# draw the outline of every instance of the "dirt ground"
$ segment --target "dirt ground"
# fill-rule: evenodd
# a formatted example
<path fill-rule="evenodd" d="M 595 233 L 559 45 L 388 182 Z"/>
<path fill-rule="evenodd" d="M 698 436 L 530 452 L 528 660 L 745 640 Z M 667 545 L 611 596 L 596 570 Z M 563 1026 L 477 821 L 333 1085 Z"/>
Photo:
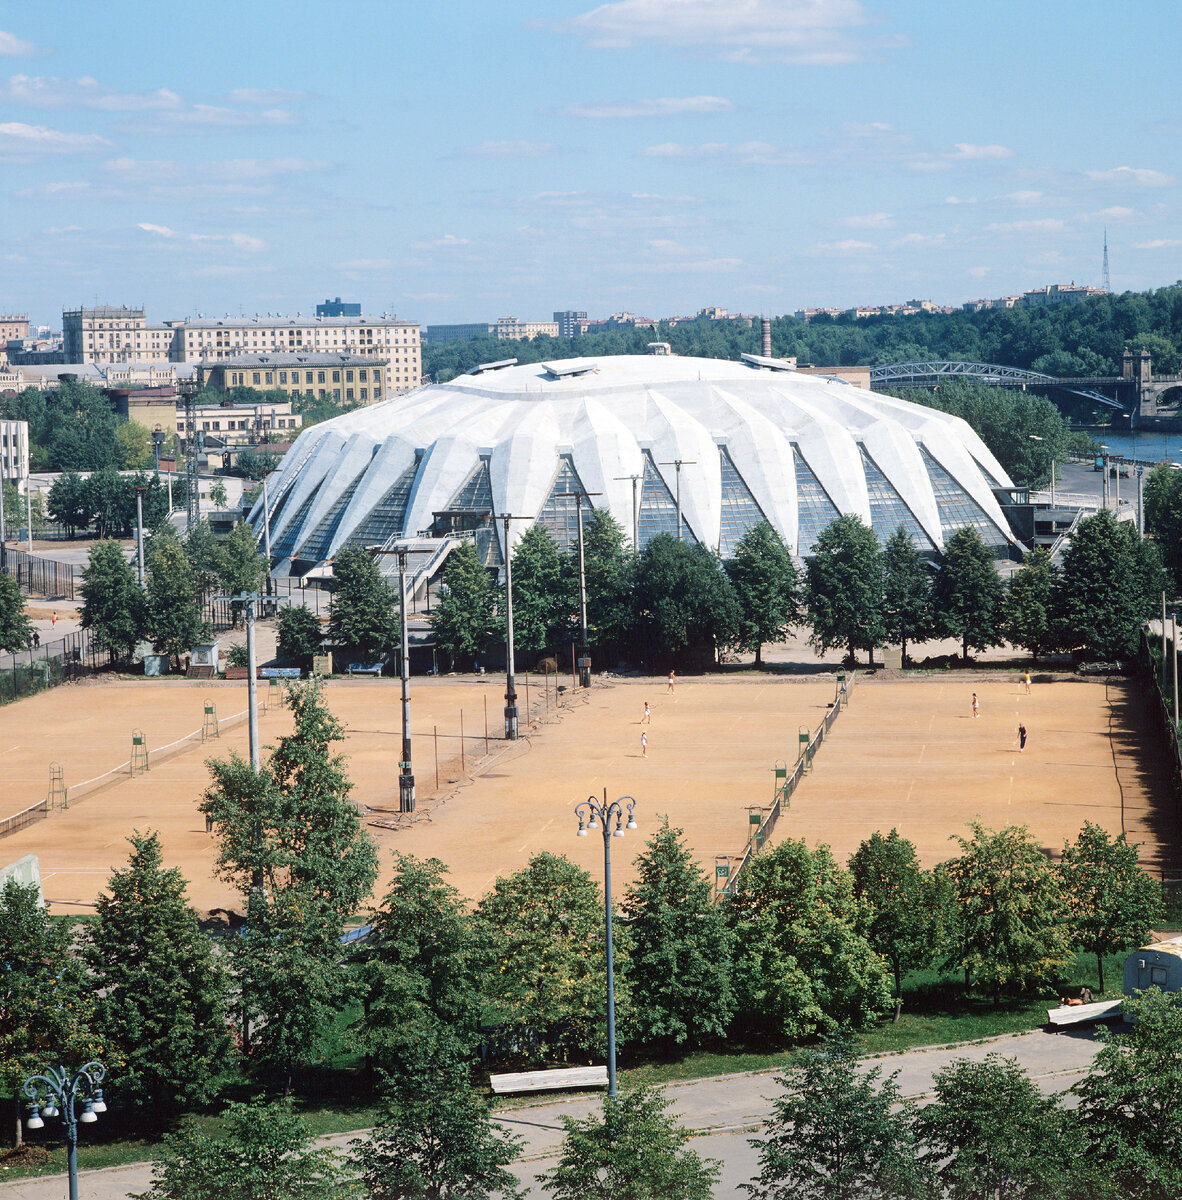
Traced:
<path fill-rule="evenodd" d="M 795 760 L 798 727 L 817 728 L 834 696 L 834 678 L 737 675 L 681 680 L 669 696 L 664 679 L 609 679 L 585 693 L 542 697 L 540 676 L 530 680 L 533 722 L 514 745 L 500 741 L 503 678 L 471 676 L 413 680 L 412 720 L 419 810 L 411 820 L 398 816 L 399 705 L 397 680 L 331 681 L 328 702 L 349 730 L 343 752 L 383 860 L 378 896 L 390 877 L 392 848 L 443 859 L 462 893 L 475 898 L 542 849 L 565 853 L 602 879 L 602 840 L 575 837 L 574 804 L 591 793 L 635 796 L 638 830 L 613 843 L 616 888 L 630 882 L 633 859 L 666 813 L 708 870 L 716 854 L 741 852 L 748 834 L 747 808 L 771 802 L 775 759 Z M 1144 723 L 1140 702 L 1125 681 L 1037 680 L 1026 697 L 1017 679 L 957 674 L 908 679 L 862 678 L 776 833 L 830 843 L 842 859 L 871 831 L 896 826 L 915 841 L 926 864 L 950 856 L 950 838 L 976 816 L 991 825 L 1023 821 L 1054 850 L 1087 819 L 1143 842 L 1147 864 L 1179 873 L 1172 802 L 1156 756 L 1138 749 Z M 197 745 L 85 798 L 2 841 L 0 862 L 38 853 L 47 897 L 74 911 L 86 911 L 127 852 L 126 837 L 134 828 L 159 830 L 168 863 L 182 868 L 197 908 L 231 907 L 235 896 L 211 875 L 215 849 L 196 807 L 209 778 L 204 759 L 247 750 L 245 722 L 205 746 Z M 246 684 L 124 680 L 63 687 L 0 710 L 0 738 L 6 765 L 0 817 L 44 797 L 51 761 L 61 761 L 69 786 L 100 774 L 128 758 L 132 725 L 142 727 L 150 749 L 199 729 L 206 695 L 223 717 L 245 708 Z M 286 710 L 272 708 L 259 720 L 263 745 L 291 726 Z M 1015 733 L 1020 719 L 1029 727 L 1029 745 L 1019 756 Z M 980 697 L 980 718 L 973 719 L 968 702 L 974 688 Z M 651 724 L 640 724 L 645 700 L 652 706 Z M 640 733 L 648 734 L 648 758 L 641 756 Z M 460 712 L 466 737 L 460 760 Z M 490 738 L 485 756 L 485 704 Z"/>

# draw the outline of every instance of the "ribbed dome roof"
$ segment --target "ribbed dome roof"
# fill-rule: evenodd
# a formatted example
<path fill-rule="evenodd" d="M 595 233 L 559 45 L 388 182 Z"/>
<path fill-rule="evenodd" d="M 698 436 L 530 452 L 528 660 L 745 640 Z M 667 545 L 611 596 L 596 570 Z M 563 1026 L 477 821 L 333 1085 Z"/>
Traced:
<path fill-rule="evenodd" d="M 951 532 L 970 524 L 1001 554 L 1012 539 L 991 488 L 1012 486 L 1001 466 L 965 421 L 913 403 L 870 392 L 837 380 L 800 374 L 767 360 L 737 362 L 668 356 L 621 356 L 488 368 L 341 416 L 302 432 L 269 485 L 272 555 L 312 563 L 325 561 L 344 545 L 379 545 L 391 537 L 440 528 L 441 516 L 475 528 L 492 513 L 543 520 L 566 543 L 575 502 L 555 493 L 582 491 L 608 510 L 642 546 L 658 531 L 675 532 L 679 470 L 682 517 L 689 535 L 726 556 L 747 527 L 766 516 L 798 555 L 808 554 L 820 529 L 839 513 L 857 513 L 886 540 L 902 522 L 922 550 L 940 551 Z M 513 523 L 511 539 L 517 541 L 531 521 Z"/>

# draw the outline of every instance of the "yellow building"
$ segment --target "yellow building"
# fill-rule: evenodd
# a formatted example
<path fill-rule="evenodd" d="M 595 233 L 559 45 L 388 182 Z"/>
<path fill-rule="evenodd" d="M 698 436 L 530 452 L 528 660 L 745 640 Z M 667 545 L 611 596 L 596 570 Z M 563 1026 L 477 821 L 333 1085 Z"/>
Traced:
<path fill-rule="evenodd" d="M 235 356 L 218 361 L 199 363 L 197 373 L 200 386 L 226 391 L 239 387 L 282 391 L 293 397 L 307 394 L 348 404 L 371 404 L 386 398 L 386 363 L 384 359 L 351 354 L 276 353 Z"/>

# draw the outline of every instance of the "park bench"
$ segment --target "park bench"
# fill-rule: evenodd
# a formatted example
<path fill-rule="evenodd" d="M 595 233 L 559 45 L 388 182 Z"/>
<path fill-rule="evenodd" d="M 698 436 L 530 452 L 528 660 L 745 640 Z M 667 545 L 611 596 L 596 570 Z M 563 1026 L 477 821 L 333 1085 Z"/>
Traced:
<path fill-rule="evenodd" d="M 563 1089 L 606 1087 L 608 1083 L 607 1066 L 596 1066 L 490 1075 L 490 1085 L 494 1094 L 505 1094 Z"/>
<path fill-rule="evenodd" d="M 297 667 L 261 667 L 258 672 L 259 678 L 266 679 L 299 679 L 301 676 L 301 668 Z"/>
<path fill-rule="evenodd" d="M 1101 1001 L 1088 1004 L 1065 1006 L 1060 1006 L 1048 1010 L 1048 1021 L 1051 1026 L 1063 1027 L 1119 1017 L 1122 1012 L 1123 1000 L 1119 1000 Z"/>
<path fill-rule="evenodd" d="M 383 673 L 384 663 L 380 662 L 373 663 L 350 663 L 346 669 L 346 673 L 350 675 L 356 675 L 361 674 L 379 676 Z"/>

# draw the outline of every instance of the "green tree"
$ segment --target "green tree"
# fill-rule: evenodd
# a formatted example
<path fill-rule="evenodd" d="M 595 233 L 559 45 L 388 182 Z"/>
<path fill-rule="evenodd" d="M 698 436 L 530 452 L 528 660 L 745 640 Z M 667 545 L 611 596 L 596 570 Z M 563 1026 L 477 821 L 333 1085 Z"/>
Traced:
<path fill-rule="evenodd" d="M 764 520 L 747 530 L 736 546 L 734 557 L 725 563 L 725 569 L 735 593 L 739 614 L 736 644 L 744 652 L 754 652 L 756 666 L 762 665 L 762 644 L 784 640 L 801 617 L 800 588 L 796 570 L 786 544 L 771 524 Z"/>
<path fill-rule="evenodd" d="M 90 631 L 93 642 L 98 648 L 107 650 L 112 662 L 129 657 L 137 643 L 144 634 L 146 625 L 146 609 L 144 595 L 118 543 L 103 539 L 90 547 L 87 566 L 83 570 L 80 590 L 83 600 L 81 627 Z"/>
<path fill-rule="evenodd" d="M 280 657 L 289 661 L 297 661 L 307 665 L 313 656 L 319 654 L 324 634 L 318 618 L 312 610 L 302 605 L 293 604 L 279 611 L 277 623 L 277 649 Z"/>
<path fill-rule="evenodd" d="M 381 1065 L 406 1057 L 408 1044 L 413 1047 L 445 1028 L 458 1043 L 471 1049 L 476 1039 L 481 1014 L 480 947 L 475 923 L 458 891 L 446 881 L 447 867 L 437 859 L 422 860 L 395 851 L 394 881 L 372 919 L 373 935 L 359 951 L 365 1008 L 362 1026 L 367 1046 Z"/>
<path fill-rule="evenodd" d="M 886 638 L 901 645 L 902 663 L 906 666 L 908 642 L 925 641 L 931 632 L 931 575 L 922 555 L 901 524 L 883 548 L 883 625 Z"/>
<path fill-rule="evenodd" d="M 210 498 L 216 509 L 221 510 L 225 510 L 228 505 L 228 496 L 226 487 L 224 481 L 220 479 L 216 479 L 210 489 Z"/>
<path fill-rule="evenodd" d="M 365 662 L 383 658 L 398 641 L 397 595 L 384 579 L 375 556 L 360 548 L 347 548 L 338 552 L 333 565 L 334 588 L 330 602 L 329 619 L 329 634 L 337 645 L 354 650 Z"/>
<path fill-rule="evenodd" d="M 15 578 L 9 574 L 0 575 L 0 650 L 11 652 L 25 649 L 32 644 L 33 626 L 25 611 L 25 599 Z"/>
<path fill-rule="evenodd" d="M 382 1107 L 377 1125 L 368 1138 L 352 1143 L 355 1163 L 369 1196 L 405 1200 L 520 1200 L 526 1194 L 508 1168 L 520 1153 L 522 1142 L 491 1120 L 489 1103 L 471 1086 L 469 1063 L 445 1030 L 437 1030 L 435 1036 L 415 1041 L 400 1071 L 386 1077 Z"/>
<path fill-rule="evenodd" d="M 117 1066 L 94 1027 L 94 991 L 72 946 L 73 932 L 68 922 L 53 920 L 41 902 L 37 886 L 8 879 L 0 892 L 0 960 L 6 968 L 0 972 L 0 1089 L 11 1098 L 15 1144 L 21 1144 L 23 1098 L 20 1090 L 26 1077 L 59 1062 L 81 1063 L 102 1057 L 109 1067 Z"/>
<path fill-rule="evenodd" d="M 1023 989 L 1048 983 L 1071 959 L 1068 914 L 1059 875 L 1025 826 L 1011 826 L 994 832 L 973 821 L 970 839 L 956 836 L 962 855 L 943 865 L 958 909 L 959 943 L 952 949 L 951 964 L 966 971 L 973 981 L 991 990 L 997 1003 L 1004 989 Z"/>
<path fill-rule="evenodd" d="M 961 640 L 963 658 L 967 662 L 970 649 L 980 650 L 1000 643 L 1004 590 L 995 566 L 992 553 L 974 528 L 966 527 L 958 530 L 947 539 L 932 593 L 933 611 L 937 627 L 944 636 Z"/>
<path fill-rule="evenodd" d="M 1051 560 L 1049 551 L 1043 547 L 1035 547 L 1027 556 L 1021 568 L 1011 576 L 1006 587 L 1002 615 L 1002 631 L 1008 641 L 1029 651 L 1035 659 L 1055 644 L 1055 589 L 1058 572 Z"/>
<path fill-rule="evenodd" d="M 209 626 L 201 615 L 194 578 L 183 548 L 171 526 L 165 526 L 151 537 L 146 554 L 147 580 L 146 607 L 146 628 L 156 650 L 168 654 L 178 661 L 180 655 L 209 637 Z"/>
<path fill-rule="evenodd" d="M 1057 609 L 1065 643 L 1070 647 L 1082 647 L 1106 660 L 1127 657 L 1134 652 L 1139 622 L 1152 615 L 1160 603 L 1163 577 L 1154 545 L 1139 538 L 1131 522 L 1118 522 L 1111 511 L 1105 509 L 1079 522 L 1065 552 L 1058 588 Z"/>
<path fill-rule="evenodd" d="M 154 1164 L 152 1186 L 133 1200 L 344 1200 L 358 1194 L 350 1173 L 333 1149 L 312 1149 L 312 1137 L 306 1125 L 285 1101 L 266 1103 L 229 1103 L 224 1111 L 224 1130 L 217 1136 L 204 1132 L 196 1122 L 190 1122 L 181 1132 L 165 1136 L 162 1153 Z"/>
<path fill-rule="evenodd" d="M 863 907 L 855 897 L 851 875 L 836 864 L 827 845 L 810 852 L 804 842 L 789 839 L 750 861 L 728 903 L 728 914 L 735 932 L 734 975 L 740 1006 L 750 1019 L 766 1024 L 783 1038 L 800 1039 L 843 1026 L 861 1026 L 890 1008 L 890 982 L 884 962 L 859 930 L 864 923 Z"/>
<path fill-rule="evenodd" d="M 1072 937 L 1076 946 L 1096 955 L 1100 993 L 1104 991 L 1103 957 L 1143 944 L 1151 929 L 1164 919 L 1162 885 L 1138 865 L 1138 845 L 1129 843 L 1124 832 L 1114 838 L 1100 826 L 1087 821 L 1074 843 L 1065 843 L 1060 869 L 1070 914 Z"/>
<path fill-rule="evenodd" d="M 70 471 L 60 475 L 51 487 L 48 496 L 48 511 L 51 518 L 65 526 L 70 537 L 75 537 L 78 529 L 89 526 L 91 514 L 87 501 L 86 484 L 78 473 Z"/>
<path fill-rule="evenodd" d="M 85 481 L 82 502 L 85 508 L 91 513 L 97 536 L 101 538 L 128 535 L 133 527 L 136 517 L 135 493 L 129 481 L 120 476 L 113 467 L 106 466 L 93 472 Z"/>
<path fill-rule="evenodd" d="M 1127 997 L 1124 1005 L 1127 1021 L 1121 1032 L 1106 1038 L 1087 1075 L 1072 1089 L 1078 1100 L 1077 1119 L 1085 1144 L 1083 1157 L 1095 1168 L 1097 1186 L 1087 1194 L 1106 1199 L 1153 1200 L 1182 1195 L 1182 1166 L 1177 1149 L 1182 1142 L 1182 1063 L 1178 1053 L 1182 1040 L 1182 993 L 1165 994 L 1155 987 L 1137 996 Z"/>
<path fill-rule="evenodd" d="M 153 1123 L 208 1098 L 229 1059 L 230 1041 L 226 1027 L 227 978 L 208 937 L 199 930 L 196 915 L 187 902 L 185 882 L 176 868 L 164 869 L 158 835 L 136 833 L 129 839 L 133 848 L 127 869 L 113 873 L 97 904 L 97 921 L 88 928 L 87 958 L 93 987 L 99 996 L 96 1023 L 122 1060 L 117 1081 L 122 1104 L 141 1108 Z"/>
<path fill-rule="evenodd" d="M 733 589 L 717 558 L 701 544 L 682 542 L 670 534 L 660 534 L 650 540 L 636 564 L 633 592 L 634 627 L 642 660 L 646 662 L 669 662 L 682 652 L 711 660 L 717 647 L 734 644 L 740 612 Z"/>
<path fill-rule="evenodd" d="M 840 646 L 847 646 L 851 659 L 859 649 L 868 651 L 873 664 L 873 648 L 883 639 L 883 561 L 876 535 L 856 514 L 846 514 L 835 519 L 822 530 L 806 563 L 805 596 L 809 622 L 812 628 L 811 643 L 821 654 Z"/>
<path fill-rule="evenodd" d="M 542 851 L 517 873 L 497 879 L 491 892 L 481 899 L 476 910 L 484 950 L 486 987 L 490 1011 L 504 1027 L 519 1034 L 523 1042 L 533 1042 L 540 1056 L 562 1049 L 603 1053 L 606 1016 L 606 959 L 602 895 L 589 874 L 564 857 Z M 617 1012 L 622 1026 L 626 1026 L 629 1008 L 627 941 L 624 928 L 617 926 L 615 949 Z"/>
<path fill-rule="evenodd" d="M 627 639 L 631 618 L 629 601 L 630 583 L 630 556 L 626 548 L 626 536 L 621 526 L 606 508 L 596 508 L 584 522 L 584 569 L 589 632 L 590 640 L 600 653 L 612 654 L 617 652 Z M 573 578 L 577 565 L 577 553 L 569 558 L 568 569 L 572 574 L 572 583 L 577 595 L 577 580 Z"/>
<path fill-rule="evenodd" d="M 185 534 L 184 547 L 193 576 L 194 583 L 202 603 L 217 592 L 220 586 L 219 582 L 222 571 L 222 551 L 220 542 L 214 534 L 207 518 L 201 517 L 190 525 Z"/>
<path fill-rule="evenodd" d="M 904 1101 L 896 1081 L 897 1072 L 881 1080 L 881 1067 L 861 1071 L 849 1039 L 835 1034 L 824 1039 L 822 1052 L 808 1051 L 801 1066 L 777 1077 L 784 1091 L 773 1100 L 773 1112 L 762 1137 L 751 1140 L 760 1157 L 760 1172 L 754 1183 L 743 1187 L 756 1200 L 869 1200 L 877 1195 L 902 1200 L 928 1196 L 926 1172 L 921 1168 L 910 1106 Z"/>
<path fill-rule="evenodd" d="M 231 595 L 256 592 L 262 588 L 268 569 L 267 561 L 259 550 L 253 529 L 244 522 L 240 522 L 222 543 L 219 568 L 220 585 Z"/>
<path fill-rule="evenodd" d="M 112 464 L 123 470 L 147 468 L 154 466 L 154 450 L 151 431 L 137 422 L 130 420 L 119 422 L 115 428 L 115 441 L 117 460 Z"/>
<path fill-rule="evenodd" d="M 913 843 L 893 829 L 885 839 L 878 830 L 862 842 L 852 856 L 849 864 L 855 895 L 868 909 L 867 937 L 872 947 L 890 963 L 894 973 L 896 1003 L 902 1002 L 902 973 L 926 965 L 933 955 L 933 882 L 920 866 Z"/>
<path fill-rule="evenodd" d="M 711 883 L 685 846 L 681 829 L 670 828 L 667 816 L 636 861 L 636 878 L 623 903 L 623 913 L 628 925 L 631 946 L 629 980 L 635 1012 L 634 1025 L 637 1041 L 697 1045 L 707 1038 L 724 1036 L 734 1012 L 734 995 L 730 977 L 732 938 L 722 909 L 713 902 Z"/>
<path fill-rule="evenodd" d="M 990 1053 L 983 1062 L 959 1059 L 934 1074 L 934 1101 L 919 1110 L 916 1125 L 937 1183 L 936 1194 L 954 1200 L 1062 1200 L 1073 1163 L 1073 1146 L 1068 1126 L 1054 1096 L 1045 1098 L 1015 1060 Z"/>
<path fill-rule="evenodd" d="M 442 585 L 433 604 L 432 627 L 437 645 L 453 663 L 470 665 L 487 650 L 496 626 L 494 615 L 494 593 L 489 574 L 481 562 L 473 543 L 465 541 L 450 554 L 443 574 Z"/>
<path fill-rule="evenodd" d="M 563 556 L 554 537 L 544 525 L 534 524 L 514 547 L 512 565 L 515 645 L 524 652 L 540 652 L 557 644 L 569 626 L 571 612 L 577 610 L 577 595 L 572 595 L 569 587 L 570 577 L 564 570 Z"/>
<path fill-rule="evenodd" d="M 617 1098 L 604 1097 L 601 1112 L 582 1119 L 561 1117 L 565 1133 L 558 1165 L 538 1178 L 554 1200 L 710 1200 L 721 1166 L 714 1160 L 705 1160 L 687 1147 L 691 1134 L 666 1113 L 666 1103 L 657 1090 L 642 1087 L 622 1092 Z"/>
<path fill-rule="evenodd" d="M 1182 593 L 1182 471 L 1173 470 L 1169 464 L 1159 464 L 1149 472 L 1144 485 L 1144 505 L 1145 527 L 1158 545 L 1163 563 L 1171 578 L 1173 594 Z"/>

